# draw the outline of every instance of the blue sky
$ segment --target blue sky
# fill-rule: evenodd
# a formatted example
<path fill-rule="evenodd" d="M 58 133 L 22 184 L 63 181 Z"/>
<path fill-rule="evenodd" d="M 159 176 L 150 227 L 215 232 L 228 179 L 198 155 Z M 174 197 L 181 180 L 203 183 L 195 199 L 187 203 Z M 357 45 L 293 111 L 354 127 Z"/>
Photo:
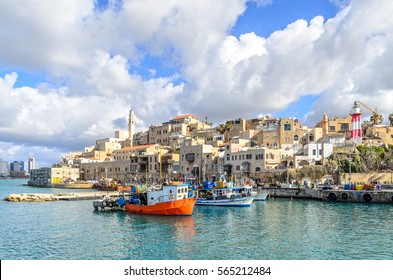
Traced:
<path fill-rule="evenodd" d="M 125 124 L 129 108 L 135 109 L 137 130 L 146 130 L 150 124 L 160 124 L 179 114 L 192 113 L 203 119 L 206 115 L 215 125 L 239 117 L 249 118 L 269 114 L 275 117 L 296 117 L 310 127 L 319 121 L 325 112 L 329 115 L 346 116 L 355 100 L 361 100 L 372 108 L 377 107 L 387 120 L 392 101 L 391 65 L 387 62 L 392 61 L 393 4 L 388 0 L 312 0 L 258 0 L 174 1 L 138 0 L 79 1 L 41 0 L 40 5 L 33 1 L 15 0 L 12 4 L 0 2 L 0 23 L 2 27 L 0 53 L 0 158 L 10 161 L 24 160 L 33 155 L 42 167 L 59 161 L 62 155 L 95 144 L 95 140 L 113 136 L 121 123 Z M 364 109 L 364 118 L 368 118 L 371 113 Z"/>

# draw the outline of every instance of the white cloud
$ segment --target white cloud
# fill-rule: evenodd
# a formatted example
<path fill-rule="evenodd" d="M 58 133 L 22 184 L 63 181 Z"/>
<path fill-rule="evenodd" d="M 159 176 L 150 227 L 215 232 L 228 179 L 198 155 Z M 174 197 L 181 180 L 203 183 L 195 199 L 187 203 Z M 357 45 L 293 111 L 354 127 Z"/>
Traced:
<path fill-rule="evenodd" d="M 304 112 L 311 125 L 320 120 L 323 114 L 347 115 L 354 100 L 361 100 L 383 113 L 386 119 L 391 110 L 393 83 L 391 75 L 393 21 L 391 17 L 393 2 L 386 0 L 333 1 L 342 9 L 334 18 L 327 20 L 317 16 L 309 22 L 300 19 L 264 38 L 252 33 L 243 34 L 237 38 L 228 33 L 246 9 L 246 0 L 193 1 L 171 0 L 158 3 L 154 0 L 136 1 L 111 1 L 108 9 L 95 10 L 95 1 L 41 1 L 39 5 L 34 1 L 17 1 L 7 3 L 0 1 L 0 25 L 5 26 L 0 33 L 0 65 L 2 69 L 13 69 L 0 76 L 0 140 L 25 147 L 48 146 L 63 151 L 94 144 L 95 139 L 112 135 L 115 128 L 113 121 L 124 117 L 130 107 L 134 108 L 140 129 L 163 122 L 179 113 L 193 113 L 200 117 L 207 116 L 215 123 L 238 117 L 254 117 L 264 112 L 272 113 L 284 110 L 303 96 L 319 94 L 319 100 L 309 112 Z M 15 68 L 42 74 L 48 79 L 37 86 L 16 86 L 18 75 Z M 159 66 L 149 65 L 144 76 L 139 69 L 146 68 L 145 61 L 151 59 L 160 61 L 172 70 L 170 74 L 160 73 Z M 265 6 L 271 1 L 254 1 Z"/>

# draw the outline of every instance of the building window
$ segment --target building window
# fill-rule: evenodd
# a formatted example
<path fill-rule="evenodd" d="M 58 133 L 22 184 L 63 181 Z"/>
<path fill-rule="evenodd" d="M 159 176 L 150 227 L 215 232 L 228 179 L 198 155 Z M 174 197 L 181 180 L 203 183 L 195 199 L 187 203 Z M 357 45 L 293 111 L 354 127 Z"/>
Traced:
<path fill-rule="evenodd" d="M 291 124 L 284 124 L 284 131 L 290 131 L 291 129 Z"/>
<path fill-rule="evenodd" d="M 230 154 L 227 154 L 227 161 L 230 161 Z"/>
<path fill-rule="evenodd" d="M 329 126 L 329 131 L 335 131 L 335 126 Z"/>
<path fill-rule="evenodd" d="M 322 149 L 319 150 L 319 155 L 322 155 Z"/>
<path fill-rule="evenodd" d="M 344 123 L 342 124 L 341 125 L 341 132 L 348 132 L 349 130 L 349 124 L 345 123 Z"/>
<path fill-rule="evenodd" d="M 316 155 L 316 150 L 314 148 L 312 151 L 313 156 L 314 155 Z"/>
<path fill-rule="evenodd" d="M 241 170 L 240 169 L 240 165 L 237 165 L 236 168 L 237 171 Z"/>
<path fill-rule="evenodd" d="M 294 137 L 294 141 L 298 141 L 299 139 L 298 135 L 295 135 Z"/>

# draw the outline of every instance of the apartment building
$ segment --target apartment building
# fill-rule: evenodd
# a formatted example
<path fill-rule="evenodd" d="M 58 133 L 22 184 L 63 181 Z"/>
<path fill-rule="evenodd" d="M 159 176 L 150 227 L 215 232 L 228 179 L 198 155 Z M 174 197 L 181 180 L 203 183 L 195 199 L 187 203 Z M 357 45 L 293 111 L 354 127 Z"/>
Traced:
<path fill-rule="evenodd" d="M 186 139 L 183 146 L 180 149 L 180 156 L 179 160 L 180 164 L 180 173 L 183 177 L 186 174 L 192 174 L 201 182 L 207 179 L 211 179 L 218 174 L 217 166 L 214 160 L 218 152 L 218 148 L 215 148 L 211 145 L 206 145 L 202 139 L 199 142 L 192 139 Z"/>

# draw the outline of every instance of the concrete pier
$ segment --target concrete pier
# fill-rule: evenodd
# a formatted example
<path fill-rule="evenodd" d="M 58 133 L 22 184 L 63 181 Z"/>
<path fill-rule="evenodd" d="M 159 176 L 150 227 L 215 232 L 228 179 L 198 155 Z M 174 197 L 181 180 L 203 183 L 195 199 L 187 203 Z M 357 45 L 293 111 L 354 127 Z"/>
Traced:
<path fill-rule="evenodd" d="M 80 192 L 76 193 L 70 193 L 48 194 L 39 193 L 31 194 L 12 194 L 8 195 L 5 199 L 6 201 L 15 202 L 32 202 L 55 201 L 59 201 L 64 200 L 68 201 L 75 200 L 92 200 L 97 199 L 105 195 L 109 195 L 111 197 L 116 197 L 120 196 L 120 192 L 114 191 L 116 192 L 90 192 L 84 193 Z"/>
<path fill-rule="evenodd" d="M 271 197 L 291 198 L 308 199 L 314 199 L 323 201 L 340 202 L 352 202 L 375 203 L 382 203 L 393 204 L 393 190 L 371 191 L 373 190 L 349 190 L 335 189 L 327 190 L 308 188 L 263 188 L 258 191 L 268 192 Z"/>

